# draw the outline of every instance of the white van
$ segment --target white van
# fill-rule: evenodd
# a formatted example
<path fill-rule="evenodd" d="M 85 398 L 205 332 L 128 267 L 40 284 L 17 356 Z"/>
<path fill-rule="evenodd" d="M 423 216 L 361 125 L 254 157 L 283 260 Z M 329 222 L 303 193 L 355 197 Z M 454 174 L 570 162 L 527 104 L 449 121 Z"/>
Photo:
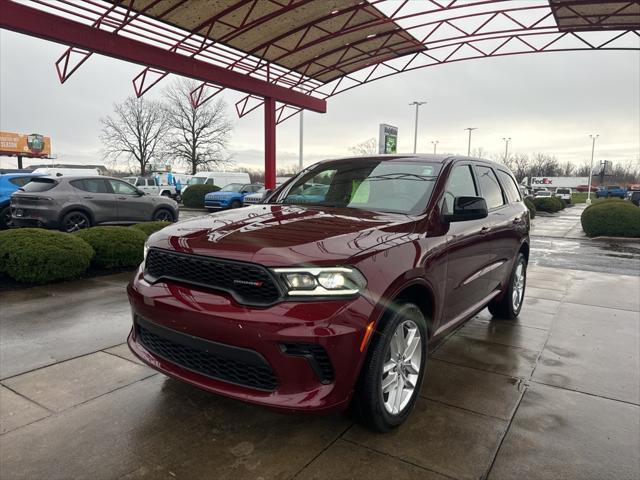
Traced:
<path fill-rule="evenodd" d="M 46 175 L 58 177 L 63 176 L 85 176 L 100 175 L 100 171 L 95 168 L 52 168 L 42 167 L 34 170 L 33 173 L 38 173 Z"/>
<path fill-rule="evenodd" d="M 234 183 L 247 184 L 251 183 L 250 180 L 249 174 L 245 172 L 198 172 L 189 179 L 187 186 L 183 186 L 182 193 L 190 186 L 199 184 L 214 185 L 221 188 L 229 184 Z"/>

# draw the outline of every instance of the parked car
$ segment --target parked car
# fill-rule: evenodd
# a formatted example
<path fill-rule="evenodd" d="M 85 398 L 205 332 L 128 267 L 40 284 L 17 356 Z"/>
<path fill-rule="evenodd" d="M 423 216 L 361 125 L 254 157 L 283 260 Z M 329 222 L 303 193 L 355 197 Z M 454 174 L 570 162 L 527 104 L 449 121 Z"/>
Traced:
<path fill-rule="evenodd" d="M 580 193 L 591 191 L 591 192 L 595 192 L 597 191 L 597 187 L 592 185 L 590 186 L 586 184 L 582 185 L 578 185 L 576 188 L 577 192 L 582 192 Z"/>
<path fill-rule="evenodd" d="M 41 176 L 43 174 L 33 173 L 10 173 L 0 175 L 0 230 L 12 226 L 10 203 L 11 195 L 21 187 L 27 184 L 34 178 Z"/>
<path fill-rule="evenodd" d="M 33 226 L 49 228 L 58 228 L 64 231 L 71 232 L 99 224 L 128 224 L 154 220 L 177 221 L 179 213 L 177 203 L 169 198 L 155 195 L 148 195 L 123 180 L 104 176 L 70 177 L 35 177 L 11 196 L 11 208 L 12 222 L 17 226 Z"/>
<path fill-rule="evenodd" d="M 206 209 L 210 211 L 232 208 L 239 208 L 244 205 L 243 200 L 246 195 L 259 191 L 264 186 L 259 184 L 247 184 L 231 183 L 218 191 L 209 193 L 205 195 L 204 204 Z"/>
<path fill-rule="evenodd" d="M 122 179 L 149 195 L 159 195 L 179 200 L 179 194 L 177 191 L 175 186 L 171 185 L 159 185 L 155 177 L 139 177 L 133 176 L 135 177 L 126 177 Z"/>
<path fill-rule="evenodd" d="M 613 185 L 605 186 L 599 187 L 596 193 L 596 198 L 610 198 L 615 197 L 623 199 L 627 193 L 626 189 L 619 186 Z"/>
<path fill-rule="evenodd" d="M 191 185 L 202 184 L 223 187 L 232 183 L 249 184 L 251 181 L 248 173 L 244 172 L 199 172 L 189 179 L 188 184 L 183 186 L 182 193 Z"/>
<path fill-rule="evenodd" d="M 640 206 L 640 190 L 636 190 L 632 191 L 628 191 L 625 197 L 625 200 L 632 202 L 635 206 Z"/>
<path fill-rule="evenodd" d="M 529 216 L 512 175 L 502 164 L 476 159 L 430 155 L 426 156 L 374 156 L 325 161 L 305 170 L 267 199 L 268 203 L 187 220 L 153 234 L 147 242 L 145 260 L 127 288 L 133 312 L 133 327 L 127 341 L 133 353 L 152 368 L 208 391 L 281 410 L 327 412 L 352 407 L 366 425 L 383 432 L 402 424 L 411 413 L 421 388 L 429 353 L 434 344 L 486 306 L 497 318 L 516 319 L 523 304 L 529 248 Z M 292 205 L 289 198 L 300 188 L 331 178 L 323 200 Z"/>
<path fill-rule="evenodd" d="M 559 187 L 558 189 L 557 187 L 554 193 L 554 196 L 562 200 L 568 204 L 570 204 L 572 200 L 572 192 L 570 188 L 563 188 Z"/>
<path fill-rule="evenodd" d="M 252 205 L 260 203 L 266 198 L 266 196 L 273 192 L 274 189 L 266 189 L 263 185 L 257 192 L 250 194 L 246 195 L 243 200 L 243 205 Z M 278 188 L 284 183 L 290 179 L 290 177 L 276 177 L 276 181 L 275 188 Z"/>
<path fill-rule="evenodd" d="M 316 203 L 324 201 L 329 190 L 329 185 L 325 184 L 319 184 L 304 188 L 300 188 L 290 194 L 287 198 L 287 202 L 293 204 Z"/>
<path fill-rule="evenodd" d="M 552 197 L 552 193 L 550 191 L 546 190 L 537 190 L 535 193 L 534 198 L 539 198 Z"/>

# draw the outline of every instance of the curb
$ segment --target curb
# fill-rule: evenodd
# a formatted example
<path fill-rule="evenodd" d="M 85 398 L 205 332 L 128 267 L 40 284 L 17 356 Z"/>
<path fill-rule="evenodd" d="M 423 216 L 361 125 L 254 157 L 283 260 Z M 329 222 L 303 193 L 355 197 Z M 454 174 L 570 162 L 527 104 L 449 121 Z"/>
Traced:
<path fill-rule="evenodd" d="M 624 237 L 602 236 L 598 236 L 596 237 L 584 237 L 588 240 L 595 241 L 605 241 L 610 242 L 614 241 L 616 242 L 631 243 L 635 242 L 636 243 L 640 243 L 640 237 Z"/>
<path fill-rule="evenodd" d="M 181 207 L 180 206 L 179 211 L 192 212 L 202 212 L 207 213 L 209 212 L 205 209 L 193 208 Z"/>

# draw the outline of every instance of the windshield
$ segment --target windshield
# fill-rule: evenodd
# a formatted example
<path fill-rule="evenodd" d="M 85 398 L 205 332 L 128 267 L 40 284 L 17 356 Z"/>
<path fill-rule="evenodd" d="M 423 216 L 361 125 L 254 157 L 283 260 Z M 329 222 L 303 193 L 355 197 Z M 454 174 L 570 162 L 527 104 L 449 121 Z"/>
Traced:
<path fill-rule="evenodd" d="M 240 192 L 243 186 L 245 185 L 237 183 L 236 183 L 232 183 L 225 186 L 220 189 L 221 192 Z"/>
<path fill-rule="evenodd" d="M 205 177 L 193 177 L 188 181 L 188 185 L 203 184 L 204 184 L 207 178 Z"/>
<path fill-rule="evenodd" d="M 324 163 L 304 173 L 277 197 L 274 203 L 287 204 L 300 204 L 330 207 L 362 209 L 394 213 L 417 214 L 425 209 L 440 169 L 440 164 L 409 162 L 381 159 L 359 159 L 347 161 Z"/>

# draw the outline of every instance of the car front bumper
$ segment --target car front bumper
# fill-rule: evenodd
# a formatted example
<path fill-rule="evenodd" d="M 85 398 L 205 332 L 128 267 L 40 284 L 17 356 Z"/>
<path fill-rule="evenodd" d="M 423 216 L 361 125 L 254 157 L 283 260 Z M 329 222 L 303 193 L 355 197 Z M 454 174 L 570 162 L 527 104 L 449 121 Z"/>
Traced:
<path fill-rule="evenodd" d="M 208 391 L 241 400 L 277 409 L 293 411 L 325 412 L 344 409 L 349 403 L 366 351 L 362 346 L 366 328 L 373 310 L 371 303 L 363 297 L 346 300 L 299 302 L 282 302 L 267 308 L 240 306 L 227 293 L 208 291 L 174 283 L 148 283 L 139 270 L 127 289 L 133 312 L 134 325 L 128 338 L 128 344 L 133 353 L 154 369 Z"/>

